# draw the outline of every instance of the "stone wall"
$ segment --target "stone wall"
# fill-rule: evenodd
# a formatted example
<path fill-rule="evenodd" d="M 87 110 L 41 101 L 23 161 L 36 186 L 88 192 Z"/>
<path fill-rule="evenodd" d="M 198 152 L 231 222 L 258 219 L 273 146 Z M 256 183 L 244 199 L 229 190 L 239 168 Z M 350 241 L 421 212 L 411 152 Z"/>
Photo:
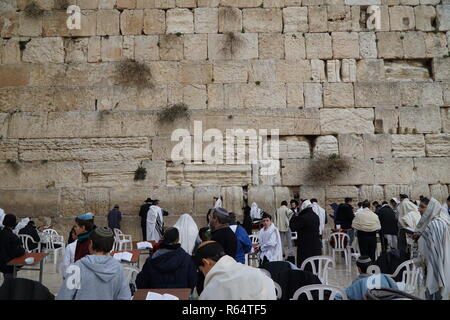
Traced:
<path fill-rule="evenodd" d="M 74 216 L 87 211 L 96 213 L 100 225 L 111 206 L 118 203 L 125 214 L 123 230 L 135 236 L 139 235 L 138 208 L 147 196 L 161 199 L 163 206 L 173 214 L 167 221 L 170 226 L 182 212 L 192 213 L 201 226 L 205 224 L 205 215 L 214 195 L 222 194 L 226 207 L 241 214 L 244 197 L 270 212 L 283 200 L 293 197 L 316 197 L 324 206 L 350 195 L 356 200 L 381 200 L 406 192 L 416 199 L 419 195 L 434 196 L 442 202 L 449 194 L 450 177 L 450 0 L 67 0 L 34 0 L 43 11 L 31 17 L 26 11 L 29 0 L 0 0 L 0 206 L 9 212 L 49 222 L 66 234 Z M 280 129 L 280 173 L 271 177 L 259 176 L 257 164 L 201 165 L 171 162 L 170 155 L 174 142 L 170 141 L 172 130 L 185 127 L 192 134 L 194 120 L 202 121 L 203 128 Z M 308 176 L 313 159 L 332 154 L 348 157 L 352 170 L 325 184 L 319 184 Z M 150 70 L 150 82 L 145 85 L 129 83 L 118 70 L 125 60 L 140 62 Z M 191 117 L 163 125 L 158 121 L 157 112 L 166 106 L 182 102 L 191 110 Z M 369 4 L 381 5 L 381 30 L 368 30 L 366 9 Z M 76 3 L 81 9 L 81 30 L 68 30 L 66 7 Z M 147 169 L 147 179 L 134 182 L 134 173 L 140 164 Z"/>

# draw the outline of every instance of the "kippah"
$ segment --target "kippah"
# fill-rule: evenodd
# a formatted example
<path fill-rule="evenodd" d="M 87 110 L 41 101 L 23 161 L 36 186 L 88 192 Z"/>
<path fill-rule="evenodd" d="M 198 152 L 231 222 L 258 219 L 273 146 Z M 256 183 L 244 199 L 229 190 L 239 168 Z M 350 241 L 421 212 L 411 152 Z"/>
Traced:
<path fill-rule="evenodd" d="M 90 213 L 83 214 L 78 216 L 77 218 L 81 220 L 90 220 L 94 219 L 94 214 L 89 212 Z"/>
<path fill-rule="evenodd" d="M 229 216 L 229 212 L 226 209 L 219 207 L 214 209 L 216 213 L 224 216 Z"/>
<path fill-rule="evenodd" d="M 368 263 L 372 262 L 371 258 L 366 256 L 361 256 L 363 257 L 359 257 L 357 260 L 357 263 Z"/>
<path fill-rule="evenodd" d="M 114 233 L 113 232 L 110 228 L 106 227 L 97 227 L 94 231 L 95 233 L 101 237 L 110 238 L 110 237 L 114 237 Z"/>

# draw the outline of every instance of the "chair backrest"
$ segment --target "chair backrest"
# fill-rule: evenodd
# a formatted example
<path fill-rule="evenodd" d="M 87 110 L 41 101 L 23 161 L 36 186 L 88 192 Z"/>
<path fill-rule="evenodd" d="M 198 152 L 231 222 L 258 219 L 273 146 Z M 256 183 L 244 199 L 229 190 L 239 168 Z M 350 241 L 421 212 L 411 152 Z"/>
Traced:
<path fill-rule="evenodd" d="M 251 235 L 249 235 L 250 241 L 251 239 L 252 244 L 259 243 L 259 239 L 257 235 L 253 234 Z"/>
<path fill-rule="evenodd" d="M 137 276 L 140 271 L 137 268 L 128 266 L 125 266 L 123 267 L 124 273 L 128 283 L 136 284 L 135 283 L 135 281 Z"/>
<path fill-rule="evenodd" d="M 42 232 L 46 234 L 53 235 L 58 235 L 58 232 L 56 230 L 52 229 L 44 229 Z"/>
<path fill-rule="evenodd" d="M 33 238 L 31 236 L 24 234 L 19 234 L 18 237 L 19 237 L 26 252 L 29 253 L 31 252 L 28 246 L 28 240 L 31 240 L 29 241 L 34 242 Z"/>
<path fill-rule="evenodd" d="M 113 231 L 115 236 L 119 236 L 123 234 L 120 229 L 114 228 Z"/>
<path fill-rule="evenodd" d="M 350 242 L 350 238 L 348 234 L 341 232 L 336 232 L 331 234 L 329 240 L 334 242 L 334 248 L 331 249 L 338 251 L 342 251 L 346 250 L 348 245 Z"/>
<path fill-rule="evenodd" d="M 305 294 L 307 298 L 307 300 L 315 300 L 312 294 L 313 291 L 318 291 L 318 300 L 325 300 L 325 292 L 329 290 L 330 294 L 327 300 L 334 300 L 337 294 L 341 296 L 342 300 L 348 300 L 346 293 L 341 289 L 337 287 L 333 286 L 325 285 L 307 285 L 309 286 L 304 286 L 300 288 L 294 293 L 292 301 L 293 300 L 299 300 L 297 299 L 301 296 L 299 295 Z"/>
<path fill-rule="evenodd" d="M 291 240 L 297 240 L 298 238 L 298 234 L 295 230 L 295 232 L 291 232 Z"/>
<path fill-rule="evenodd" d="M 401 270 L 405 268 L 405 269 L 402 274 L 402 281 L 405 285 L 405 291 L 414 291 L 416 288 L 419 275 L 420 271 L 420 268 L 416 267 L 413 260 L 407 260 L 399 265 L 393 275 L 394 279 L 401 271 Z"/>
<path fill-rule="evenodd" d="M 302 264 L 300 268 L 300 270 L 304 271 L 307 265 L 310 264 L 311 266 L 312 273 L 318 277 L 321 280 L 322 284 L 328 285 L 328 270 L 330 266 L 330 263 L 333 268 L 335 267 L 335 263 L 332 257 L 326 256 L 312 256 L 314 257 L 307 258 Z M 317 261 L 317 266 L 316 264 Z"/>
<path fill-rule="evenodd" d="M 275 290 L 278 301 L 279 300 L 282 298 L 282 291 L 281 287 L 277 282 L 273 281 L 275 286 Z"/>

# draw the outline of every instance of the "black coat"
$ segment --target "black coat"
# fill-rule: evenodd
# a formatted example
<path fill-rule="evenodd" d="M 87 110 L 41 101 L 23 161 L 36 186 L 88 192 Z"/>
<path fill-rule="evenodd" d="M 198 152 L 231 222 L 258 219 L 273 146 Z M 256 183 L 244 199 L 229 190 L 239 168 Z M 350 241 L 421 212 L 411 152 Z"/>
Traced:
<path fill-rule="evenodd" d="M 28 223 L 25 227 L 20 230 L 19 230 L 18 234 L 22 234 L 31 236 L 33 238 L 34 242 L 39 242 L 40 240 L 36 227 L 33 226 L 29 224 Z M 28 249 L 31 251 L 37 248 L 38 247 L 38 243 L 33 243 L 32 241 L 28 240 Z"/>
<path fill-rule="evenodd" d="M 151 205 L 146 203 L 140 207 L 139 215 L 141 218 L 141 226 L 146 226 L 147 214 Z"/>
<path fill-rule="evenodd" d="M 396 217 L 395 213 L 390 206 L 386 205 L 378 210 L 378 214 L 381 226 L 381 232 L 382 234 L 391 235 L 398 235 L 398 221 Z"/>
<path fill-rule="evenodd" d="M 250 214 L 250 210 L 252 209 L 248 206 L 246 206 L 243 211 L 244 211 L 244 217 L 242 227 L 246 230 L 247 234 L 251 235 L 252 233 L 252 220 Z"/>
<path fill-rule="evenodd" d="M 352 227 L 352 222 L 354 218 L 353 208 L 351 205 L 343 203 L 339 205 L 336 211 L 335 222 L 336 225 L 340 224 L 342 229 L 351 229 Z"/>
<path fill-rule="evenodd" d="M 18 236 L 14 234 L 10 228 L 4 227 L 0 232 L 0 272 L 5 273 L 13 273 L 13 266 L 7 266 L 7 263 L 13 259 L 21 256 L 25 254 L 25 250 L 22 245 L 21 241 Z"/>
<path fill-rule="evenodd" d="M 0 300 L 54 300 L 55 298 L 53 294 L 49 291 L 47 287 L 38 282 L 29 279 L 19 278 L 6 280 L 0 288 Z"/>
<path fill-rule="evenodd" d="M 194 288 L 197 281 L 197 271 L 191 256 L 180 247 L 173 249 L 154 258 L 151 256 L 147 259 L 141 271 L 136 278 L 136 287 L 139 289 L 177 288 Z M 158 249 L 161 250 L 168 250 L 166 249 Z"/>
<path fill-rule="evenodd" d="M 320 236 L 319 232 L 320 220 L 317 214 L 313 210 L 312 208 L 306 208 L 300 212 L 298 216 L 293 216 L 290 221 L 290 227 L 292 232 L 297 232 L 298 236 L 297 245 L 297 263 L 300 267 L 304 260 L 312 256 L 321 255 L 322 251 L 322 245 Z"/>
<path fill-rule="evenodd" d="M 228 255 L 233 258 L 236 256 L 237 246 L 237 241 L 235 233 L 232 231 L 230 227 L 226 226 L 227 227 L 222 227 L 218 229 L 211 232 L 211 240 L 218 242 L 224 249 L 225 254 Z"/>
<path fill-rule="evenodd" d="M 321 284 L 320 279 L 315 275 L 311 273 L 306 271 L 296 270 L 292 270 L 290 264 L 286 262 L 282 261 L 276 261 L 272 262 L 269 262 L 260 267 L 263 268 L 270 272 L 273 281 L 279 284 L 282 290 L 282 295 L 281 300 L 288 300 L 292 298 L 296 290 L 306 285 Z"/>

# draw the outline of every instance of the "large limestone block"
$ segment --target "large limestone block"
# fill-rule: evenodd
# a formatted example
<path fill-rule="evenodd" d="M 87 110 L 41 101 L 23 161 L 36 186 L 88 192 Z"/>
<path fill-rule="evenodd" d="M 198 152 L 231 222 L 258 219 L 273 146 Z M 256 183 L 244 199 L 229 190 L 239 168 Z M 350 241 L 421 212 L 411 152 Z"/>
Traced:
<path fill-rule="evenodd" d="M 436 20 L 438 29 L 440 31 L 446 31 L 450 30 L 450 4 L 446 3 L 448 4 L 442 5 L 440 5 L 436 6 L 437 18 Z"/>
<path fill-rule="evenodd" d="M 415 180 L 420 183 L 437 184 L 446 184 L 450 183 L 450 158 L 446 157 L 442 157 L 440 158 L 418 158 L 414 159 L 415 175 Z"/>
<path fill-rule="evenodd" d="M 76 188 L 60 188 L 59 200 L 57 204 L 57 208 L 59 215 L 62 215 L 70 217 L 75 217 L 88 211 L 85 208 L 85 190 Z"/>
<path fill-rule="evenodd" d="M 144 10 L 125 10 L 121 13 L 120 20 L 121 35 L 140 35 L 142 34 L 144 18 Z"/>
<path fill-rule="evenodd" d="M 403 43 L 401 37 L 401 32 L 378 32 L 377 34 L 378 58 L 390 59 L 403 58 L 404 55 L 403 50 Z"/>
<path fill-rule="evenodd" d="M 151 158 L 151 153 L 148 138 L 117 138 L 113 139 L 107 138 L 81 139 L 30 139 L 20 140 L 18 152 L 22 161 L 110 161 L 133 160 L 141 160 Z"/>
<path fill-rule="evenodd" d="M 352 26 L 352 18 L 351 7 L 342 5 L 342 2 L 337 1 L 335 2 L 330 1 L 327 6 L 328 20 L 328 31 L 346 31 L 351 30 Z"/>
<path fill-rule="evenodd" d="M 306 58 L 305 44 L 305 40 L 303 35 L 300 33 L 294 33 L 290 34 L 285 34 L 285 56 L 287 60 L 301 60 Z"/>
<path fill-rule="evenodd" d="M 399 195 L 401 194 L 405 194 L 409 196 L 411 195 L 412 191 L 412 185 L 399 184 L 397 185 L 385 185 L 385 195 L 386 199 L 391 199 L 395 197 L 399 200 Z"/>
<path fill-rule="evenodd" d="M 348 58 L 359 58 L 359 50 L 360 52 L 359 43 L 359 37 L 358 33 L 354 32 L 333 32 L 332 35 L 333 54 L 333 58 L 337 59 Z"/>
<path fill-rule="evenodd" d="M 120 23 L 119 25 L 120 17 L 120 12 L 117 10 L 99 10 L 97 14 L 97 35 L 120 35 Z"/>
<path fill-rule="evenodd" d="M 439 133 L 441 130 L 441 124 L 440 111 L 438 107 L 417 108 L 417 107 L 400 108 L 399 123 L 399 133 Z"/>
<path fill-rule="evenodd" d="M 308 33 L 305 35 L 306 43 L 306 54 L 308 59 L 332 59 L 332 40 L 331 36 L 327 33 Z"/>
<path fill-rule="evenodd" d="M 344 108 L 350 108 L 354 107 L 354 99 L 353 84 L 349 83 L 325 83 L 323 88 L 324 94 L 323 93 L 324 99 L 324 107 L 327 108 L 341 107 Z"/>
<path fill-rule="evenodd" d="M 377 59 L 377 55 L 376 34 L 373 32 L 360 32 L 359 35 L 359 46 L 360 54 L 361 58 L 366 59 Z"/>
<path fill-rule="evenodd" d="M 243 33 L 229 33 L 227 34 L 208 34 L 208 56 L 210 60 L 221 60 L 228 59 L 241 60 L 254 59 L 258 58 L 258 34 L 254 33 L 253 34 Z"/>
<path fill-rule="evenodd" d="M 339 154 L 338 141 L 336 137 L 329 135 L 327 136 L 319 136 L 315 141 L 314 147 L 313 150 L 313 158 L 327 157 L 333 155 L 333 154 L 337 155 Z"/>
<path fill-rule="evenodd" d="M 438 81 L 443 80 L 449 80 L 450 78 L 450 59 L 448 58 L 439 58 L 435 57 L 437 58 L 433 58 L 432 67 L 434 78 L 434 80 Z"/>
<path fill-rule="evenodd" d="M 366 159 L 383 158 L 391 158 L 392 144 L 391 140 L 391 136 L 387 134 L 363 134 L 364 148 L 364 156 Z"/>
<path fill-rule="evenodd" d="M 4 38 L 18 36 L 19 22 L 19 14 L 15 12 L 6 12 L 8 13 L 3 13 L 0 17 L 0 36 Z"/>
<path fill-rule="evenodd" d="M 359 189 L 359 193 L 358 200 L 360 201 L 369 200 L 370 202 L 375 201 L 379 201 L 380 203 L 385 200 L 384 195 L 384 190 L 383 186 L 378 185 L 375 185 L 371 186 L 361 186 Z"/>
<path fill-rule="evenodd" d="M 22 61 L 33 63 L 64 63 L 64 45 L 61 37 L 49 37 L 47 38 L 34 38 L 27 44 L 26 48 L 23 53 Z"/>
<path fill-rule="evenodd" d="M 150 9 L 145 9 L 144 11 L 143 24 L 143 30 L 145 34 L 164 34 L 166 29 L 166 19 L 165 12 L 164 10 Z"/>
<path fill-rule="evenodd" d="M 142 162 L 142 166 L 147 170 L 147 175 L 145 180 L 134 181 L 135 171 L 139 168 L 140 162 L 133 161 L 123 162 L 95 162 L 83 164 L 84 185 L 87 187 L 99 187 L 122 186 L 157 186 L 166 184 L 166 165 L 165 161 L 151 161 L 147 160 Z"/>
<path fill-rule="evenodd" d="M 281 10 L 277 9 L 262 9 L 259 8 L 255 9 L 243 9 L 243 29 L 247 32 L 254 32 L 258 33 L 269 32 L 282 32 L 283 28 L 283 15 Z"/>
<path fill-rule="evenodd" d="M 443 105 L 444 105 L 442 90 L 441 83 L 437 82 L 432 82 L 428 83 L 423 83 L 420 98 L 420 105 L 427 106 L 435 106 L 439 107 Z"/>
<path fill-rule="evenodd" d="M 159 52 L 161 60 L 182 60 L 184 55 L 183 49 L 184 49 L 183 37 L 172 34 L 167 35 L 159 36 Z"/>
<path fill-rule="evenodd" d="M 220 7 L 219 10 L 218 22 L 219 26 L 219 32 L 223 33 L 232 32 L 242 32 L 242 12 L 239 8 L 225 7 Z"/>
<path fill-rule="evenodd" d="M 405 32 L 403 38 L 404 57 L 409 59 L 414 58 L 423 58 L 426 56 L 425 39 L 425 33 L 421 32 Z"/>
<path fill-rule="evenodd" d="M 208 48 L 207 39 L 207 35 L 203 34 L 190 34 L 184 36 L 184 58 L 187 60 L 207 60 L 207 46 Z"/>
<path fill-rule="evenodd" d="M 316 198 L 318 201 L 319 205 L 321 205 L 324 209 L 328 211 L 329 209 L 328 203 L 325 200 L 325 187 L 323 186 L 307 185 L 300 185 L 299 195 L 301 199 L 307 199 Z"/>
<path fill-rule="evenodd" d="M 33 138 L 44 138 L 47 127 L 47 113 L 26 113 L 22 112 L 20 113 L 14 113 L 11 117 L 9 124 L 8 137 L 11 138 L 24 138 L 28 137 Z"/>
<path fill-rule="evenodd" d="M 432 33 L 427 33 L 425 34 L 425 38 L 426 56 L 430 58 L 432 58 L 438 56 L 444 56 L 448 53 L 448 49 L 446 49 L 446 45 L 448 42 L 448 38 L 449 32 L 447 32 L 447 40 L 444 33 L 440 33 L 436 34 Z"/>
<path fill-rule="evenodd" d="M 450 157 L 450 134 L 446 133 L 440 134 L 429 134 L 425 135 L 426 153 L 428 157 Z"/>
<path fill-rule="evenodd" d="M 276 63 L 276 77 L 277 81 L 282 82 L 293 83 L 306 82 L 310 80 L 311 74 L 311 66 L 309 61 L 307 60 L 292 61 L 286 60 L 281 60 Z M 260 79 L 264 81 L 264 78 Z"/>
<path fill-rule="evenodd" d="M 0 113 L 0 135 L 2 138 L 6 138 L 8 134 L 8 128 L 9 124 L 10 114 L 6 113 Z"/>
<path fill-rule="evenodd" d="M 241 92 L 243 96 L 244 104 L 245 108 L 286 108 L 286 89 L 284 84 L 262 83 L 259 85 L 249 83 L 251 84 L 246 84 L 241 87 Z"/>
<path fill-rule="evenodd" d="M 283 201 L 287 201 L 289 203 L 292 197 L 291 196 L 290 189 L 287 187 L 274 187 L 275 204 L 276 208 L 279 208 L 281 206 L 281 202 Z"/>
<path fill-rule="evenodd" d="M 364 146 L 363 139 L 360 135 L 352 134 L 338 134 L 339 149 L 339 153 L 341 157 L 347 157 L 351 158 L 364 159 Z"/>
<path fill-rule="evenodd" d="M 333 134 L 354 133 L 358 134 L 367 133 L 374 133 L 374 128 L 373 122 L 374 118 L 374 113 L 373 109 L 364 108 L 362 109 L 338 109 L 324 108 L 320 110 L 320 120 L 321 134 Z"/>
<path fill-rule="evenodd" d="M 15 213 L 19 218 L 30 217 L 53 216 L 58 215 L 57 208 L 59 193 L 58 189 L 47 189 L 32 189 L 10 190 L 1 190 L 0 195 L 0 202 L 2 205 L 2 209 L 9 213 Z"/>
<path fill-rule="evenodd" d="M 437 200 L 442 203 L 446 203 L 446 201 L 449 195 L 448 188 L 446 185 L 436 184 L 438 185 L 430 185 L 430 190 L 431 196 Z"/>
<path fill-rule="evenodd" d="M 184 84 L 207 84 L 211 82 L 212 78 L 212 64 L 208 63 L 192 63 L 184 62 L 180 64 L 180 82 Z"/>
<path fill-rule="evenodd" d="M 217 197 L 221 195 L 224 196 L 221 192 L 222 187 L 218 186 L 199 186 L 194 188 L 193 199 L 194 207 L 193 209 L 195 214 L 204 215 L 204 223 L 206 223 L 206 215 L 209 209 L 210 209 L 214 206 L 214 202 L 213 197 Z"/>
<path fill-rule="evenodd" d="M 323 106 L 323 93 L 322 84 L 318 83 L 304 83 L 304 96 L 305 108 L 322 108 Z"/>
<path fill-rule="evenodd" d="M 248 80 L 248 64 L 243 62 L 225 61 L 219 61 L 213 64 L 213 77 L 215 83 L 246 83 Z"/>
<path fill-rule="evenodd" d="M 267 34 L 259 34 L 258 42 L 259 48 L 258 47 L 259 53 L 259 59 L 284 59 L 285 53 L 284 42 L 285 44 L 285 37 L 283 34 L 273 33 Z"/>
<path fill-rule="evenodd" d="M 327 186 L 326 189 L 326 204 L 335 202 L 338 203 L 343 203 L 345 198 L 349 197 L 355 200 L 358 199 L 358 188 L 354 186 Z"/>
<path fill-rule="evenodd" d="M 384 60 L 382 59 L 363 59 L 358 61 L 357 62 L 357 81 L 361 82 L 384 81 L 385 77 L 385 73 Z"/>
<path fill-rule="evenodd" d="M 215 8 L 198 8 L 194 10 L 195 33 L 217 33 L 219 25 L 219 9 Z"/>
<path fill-rule="evenodd" d="M 32 17 L 28 16 L 23 12 L 21 12 L 19 16 L 19 35 L 21 36 L 25 36 L 38 37 L 42 35 L 43 27 L 43 17 Z"/>
<path fill-rule="evenodd" d="M 311 81 L 316 82 L 325 82 L 328 80 L 327 79 L 325 71 L 325 60 L 314 59 L 312 60 L 311 61 Z"/>
<path fill-rule="evenodd" d="M 302 139 L 298 137 L 293 137 L 287 136 L 289 137 L 283 137 L 283 140 L 279 141 L 279 153 L 280 159 L 310 159 L 310 147 L 308 141 Z"/>
<path fill-rule="evenodd" d="M 16 139 L 0 139 L 0 161 L 4 161 L 8 160 L 13 161 L 18 161 L 18 140 Z"/>
<path fill-rule="evenodd" d="M 102 61 L 117 61 L 124 60 L 123 49 L 122 51 L 123 45 L 123 37 L 121 36 L 111 36 L 107 38 L 105 37 L 104 36 L 101 40 L 101 57 Z"/>
<path fill-rule="evenodd" d="M 425 140 L 423 135 L 392 135 L 392 156 L 396 158 L 413 157 L 425 157 Z"/>
<path fill-rule="evenodd" d="M 410 195 L 411 199 L 416 200 L 420 199 L 420 196 L 429 197 L 431 196 L 430 190 L 430 186 L 428 184 L 418 182 L 420 183 L 413 184 L 412 187 L 411 193 Z"/>
<path fill-rule="evenodd" d="M 221 187 L 221 195 L 223 198 L 223 202 L 222 207 L 231 212 L 236 213 L 236 218 L 242 221 L 243 215 L 243 211 L 242 209 L 244 205 L 243 198 L 243 191 L 242 187 L 238 186 L 233 186 L 229 187 Z"/>
<path fill-rule="evenodd" d="M 308 7 L 288 7 L 283 9 L 283 11 L 284 33 L 291 32 L 308 32 Z"/>
<path fill-rule="evenodd" d="M 442 131 L 446 133 L 450 133 L 450 108 L 441 108 L 442 127 Z M 1 120 L 0 122 L 1 125 Z M 1 119 L 1 115 L 0 118 Z"/>
<path fill-rule="evenodd" d="M 399 87 L 398 83 L 386 82 L 383 83 L 378 82 L 367 83 L 355 83 L 355 101 L 356 107 L 368 108 L 373 107 L 396 107 L 401 105 L 401 101 L 399 93 Z"/>
<path fill-rule="evenodd" d="M 194 21 L 193 12 L 188 9 L 175 8 L 177 9 L 169 9 L 166 14 L 166 34 L 177 33 L 194 33 Z"/>
<path fill-rule="evenodd" d="M 268 213 L 271 214 L 276 210 L 275 197 L 273 187 L 269 186 L 249 186 L 248 191 L 248 203 L 251 204 L 255 201 L 259 208 Z"/>
<path fill-rule="evenodd" d="M 135 61 L 144 62 L 150 61 L 159 60 L 160 56 L 158 45 L 157 45 L 159 40 L 158 36 L 149 35 L 145 36 L 134 36 L 134 44 L 135 52 L 134 57 Z"/>
<path fill-rule="evenodd" d="M 282 186 L 299 186 L 305 184 L 312 184 L 306 178 L 310 162 L 310 159 L 287 159 L 281 161 L 281 170 Z"/>
<path fill-rule="evenodd" d="M 375 133 L 397 133 L 399 118 L 400 111 L 396 108 L 384 108 L 380 107 L 375 109 Z"/>
<path fill-rule="evenodd" d="M 436 29 L 433 25 L 432 21 L 435 20 L 436 16 L 436 11 L 434 7 L 432 6 L 421 5 L 419 6 L 414 7 L 415 18 L 416 24 L 416 29 L 422 31 L 432 31 Z"/>
<path fill-rule="evenodd" d="M 327 10 L 327 6 L 321 5 L 316 5 L 312 6 L 308 6 L 308 14 L 309 32 L 327 32 L 328 30 Z"/>
<path fill-rule="evenodd" d="M 389 8 L 390 26 L 392 31 L 398 31 L 413 30 L 415 26 L 415 20 L 414 11 L 413 7 L 407 6 L 394 6 Z"/>
<path fill-rule="evenodd" d="M 263 2 L 263 0 L 220 0 L 220 6 L 225 7 L 230 7 L 249 8 L 255 8 L 261 6 L 261 5 Z"/>
<path fill-rule="evenodd" d="M 394 158 L 390 159 L 379 159 L 375 161 L 374 166 L 375 179 L 374 183 L 379 184 L 410 184 L 414 182 L 413 167 L 413 159 L 407 158 Z"/>
<path fill-rule="evenodd" d="M 117 0 L 116 7 L 119 9 L 135 9 L 136 7 L 136 0 Z"/>

